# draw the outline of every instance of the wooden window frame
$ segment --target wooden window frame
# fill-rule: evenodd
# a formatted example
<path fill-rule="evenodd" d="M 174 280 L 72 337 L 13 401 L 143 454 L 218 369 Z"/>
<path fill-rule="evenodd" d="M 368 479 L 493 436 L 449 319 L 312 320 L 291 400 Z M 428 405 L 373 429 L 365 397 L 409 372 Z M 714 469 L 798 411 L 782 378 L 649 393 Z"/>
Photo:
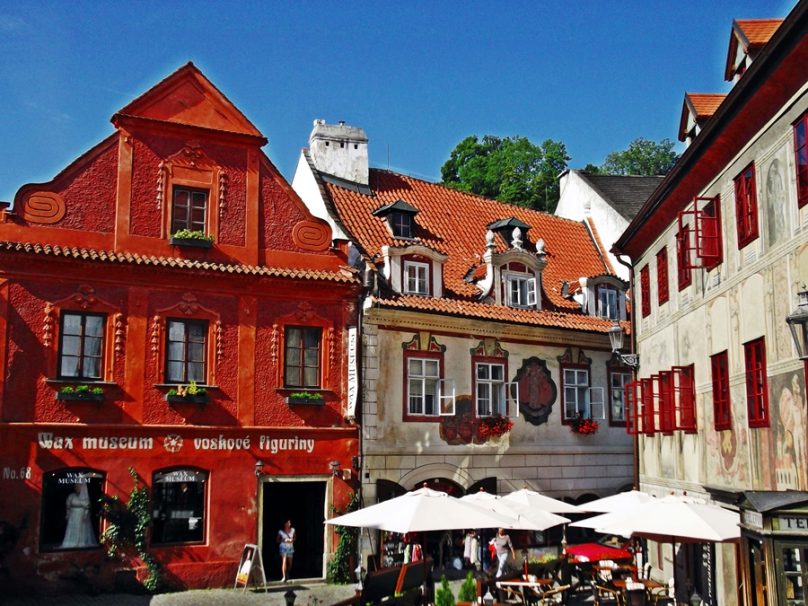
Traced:
<path fill-rule="evenodd" d="M 566 402 L 566 390 L 567 384 L 565 380 L 565 370 L 581 371 L 585 371 L 587 380 L 585 390 L 588 398 L 591 385 L 591 364 L 567 363 L 562 363 L 560 367 L 561 401 L 561 410 L 562 424 L 566 425 L 571 423 L 577 416 L 579 410 L 576 401 L 576 415 L 571 417 L 567 415 Z M 574 383 L 575 389 L 580 389 L 582 384 Z M 590 409 L 590 417 L 591 415 L 591 407 Z"/>
<path fill-rule="evenodd" d="M 746 383 L 746 393 L 748 417 L 749 428 L 770 427 L 770 421 L 768 395 L 765 341 L 763 337 L 744 343 L 744 355 Z"/>
<path fill-rule="evenodd" d="M 808 204 L 808 112 L 805 112 L 798 120 L 793 123 L 795 162 L 797 193 L 797 202 L 798 208 L 802 208 Z M 800 142 L 800 133 L 802 138 L 802 142 Z"/>
<path fill-rule="evenodd" d="M 444 353 L 414 350 L 410 351 L 406 350 L 403 353 L 403 420 L 410 422 L 436 422 L 441 420 L 441 412 L 441 382 L 444 376 Z M 438 390 L 435 414 L 428 414 L 424 413 L 420 414 L 410 412 L 409 403 L 409 384 L 410 380 L 409 371 L 409 363 L 411 359 L 432 360 L 438 360 Z"/>
<path fill-rule="evenodd" d="M 608 417 L 610 426 L 614 426 L 623 427 L 628 425 L 628 401 L 626 397 L 626 388 L 633 380 L 633 373 L 628 367 L 612 364 L 607 365 L 608 407 Z M 614 419 L 613 412 L 612 401 L 613 401 L 616 389 L 620 389 L 622 393 L 623 419 Z M 629 378 L 623 384 L 621 388 L 616 388 L 613 384 L 612 379 L 616 376 L 621 376 Z"/>
<path fill-rule="evenodd" d="M 642 316 L 644 318 L 649 316 L 651 312 L 650 280 L 650 273 L 649 266 L 645 265 L 640 271 L 641 310 Z"/>
<path fill-rule="evenodd" d="M 704 269 L 711 270 L 723 263 L 723 239 L 722 230 L 721 199 L 720 195 L 716 195 L 708 200 L 702 209 L 699 218 L 701 221 L 701 241 L 699 244 L 700 253 L 704 263 Z M 706 255 L 707 243 L 712 238 L 715 242 L 715 255 Z M 713 230 L 712 234 L 709 230 Z"/>
<path fill-rule="evenodd" d="M 697 429 L 696 397 L 695 390 L 695 364 L 684 366 L 675 366 L 672 368 L 673 374 L 674 386 L 676 417 L 676 428 L 688 433 L 696 433 Z"/>
<path fill-rule="evenodd" d="M 207 319 L 167 317 L 165 321 L 166 327 L 165 336 L 164 359 L 164 382 L 167 384 L 189 384 L 192 380 L 200 384 L 207 384 L 209 359 L 210 331 L 210 323 Z M 181 361 L 183 364 L 183 379 L 179 380 L 169 377 L 169 361 L 177 362 L 179 360 L 169 360 L 169 354 L 170 324 L 173 322 L 185 324 L 185 334 L 183 342 L 184 346 L 183 357 Z M 204 380 L 189 379 L 189 369 L 188 348 L 189 344 L 188 335 L 188 329 L 190 325 L 198 325 L 203 327 L 204 342 L 202 344 L 202 349 L 204 358 L 202 361 L 202 375 Z"/>
<path fill-rule="evenodd" d="M 654 388 L 654 382 L 651 377 L 640 379 L 641 387 L 641 408 L 640 415 L 642 422 L 641 434 L 652 435 L 656 433 L 655 413 L 654 402 L 655 397 Z"/>
<path fill-rule="evenodd" d="M 691 228 L 688 224 L 681 227 L 676 236 L 677 268 L 677 281 L 679 292 L 692 285 L 692 271 L 689 260 L 690 256 L 689 241 Z"/>
<path fill-rule="evenodd" d="M 530 309 L 536 307 L 538 299 L 538 283 L 535 275 L 528 272 L 519 272 L 507 270 L 502 273 L 504 295 L 503 299 L 508 307 L 519 309 Z M 514 301 L 512 295 L 511 283 L 516 281 L 525 283 L 524 290 L 525 298 L 525 302 Z M 521 294 L 522 290 L 520 286 L 519 293 Z"/>
<path fill-rule="evenodd" d="M 431 264 L 427 262 L 411 260 L 404 258 L 402 265 L 402 293 L 423 296 L 429 296 L 431 293 Z M 416 274 L 415 281 L 417 286 L 419 279 L 418 274 L 420 269 L 424 271 L 424 284 L 425 288 L 423 291 L 416 289 L 411 291 L 408 287 L 409 281 L 409 270 L 414 270 Z"/>
<path fill-rule="evenodd" d="M 101 312 L 92 312 L 64 309 L 60 311 L 59 326 L 59 339 L 56 366 L 56 377 L 60 380 L 65 381 L 88 382 L 104 382 L 106 359 L 108 314 Z M 90 316 L 102 319 L 100 358 L 99 373 L 97 377 L 88 377 L 82 371 L 84 356 L 85 336 L 85 319 Z M 80 350 L 78 356 L 70 356 L 79 358 L 79 374 L 75 376 L 62 375 L 62 359 L 65 355 L 64 350 L 64 340 L 66 336 L 64 329 L 65 315 L 72 315 L 81 317 L 81 323 L 82 331 L 80 335 L 70 335 L 80 337 Z"/>
<path fill-rule="evenodd" d="M 322 327 L 296 324 L 288 324 L 284 326 L 284 360 L 282 369 L 283 385 L 283 389 L 294 390 L 319 390 L 323 389 L 323 365 L 324 331 Z M 305 363 L 305 354 L 307 349 L 305 343 L 306 331 L 317 331 L 317 383 L 313 385 L 305 385 L 305 371 L 307 367 Z M 287 382 L 289 366 L 289 330 L 301 330 L 301 335 L 300 362 L 296 367 L 300 376 L 301 384 L 291 384 Z"/>
<path fill-rule="evenodd" d="M 180 230 L 201 231 L 208 235 L 209 232 L 209 222 L 208 218 L 210 211 L 210 190 L 205 188 L 194 187 L 178 184 L 174 184 L 172 191 L 172 195 L 170 215 L 170 234 L 173 234 Z M 201 227 L 195 224 L 192 218 L 194 207 L 193 202 L 194 196 L 200 194 L 204 194 L 204 204 L 202 208 L 204 217 Z M 188 205 L 185 211 L 185 217 L 180 221 L 181 225 L 177 226 L 176 224 L 178 220 L 176 216 L 177 208 L 177 196 L 178 192 L 187 192 L 189 196 Z"/>
<path fill-rule="evenodd" d="M 596 316 L 614 320 L 620 320 L 621 316 L 620 309 L 620 292 L 618 288 L 611 284 L 596 284 L 595 291 L 596 300 L 595 305 Z M 609 292 L 614 294 L 614 317 L 613 317 L 607 313 L 602 313 L 603 309 L 601 297 L 601 293 L 609 293 Z"/>
<path fill-rule="evenodd" d="M 481 414 L 479 410 L 478 393 L 477 389 L 478 385 L 477 368 L 479 364 L 494 365 L 501 366 L 503 370 L 502 385 L 502 397 L 506 399 L 506 391 L 508 383 L 508 366 L 506 358 L 483 356 L 472 356 L 472 380 L 473 406 L 474 416 L 478 418 L 486 418 L 498 415 L 507 416 L 507 410 L 505 414 L 493 411 L 493 402 L 490 414 Z M 492 385 L 496 384 L 493 380 L 483 381 Z M 492 392 L 492 400 L 493 398 L 493 390 Z"/>
<path fill-rule="evenodd" d="M 759 235 L 758 203 L 757 199 L 755 165 L 753 161 L 734 178 L 736 222 L 738 241 L 738 249 L 740 250 L 757 239 Z"/>
<path fill-rule="evenodd" d="M 732 426 L 731 403 L 729 381 L 729 366 L 728 351 L 725 350 L 711 356 L 711 374 L 713 401 L 714 421 L 714 429 L 717 431 L 732 430 Z"/>
<path fill-rule="evenodd" d="M 657 409 L 658 411 L 658 431 L 664 435 L 672 435 L 676 427 L 675 410 L 674 405 L 673 372 L 669 371 L 662 371 L 651 377 L 656 383 L 655 395 L 658 403 Z"/>
<path fill-rule="evenodd" d="M 669 284 L 668 263 L 667 248 L 665 245 L 656 255 L 657 278 L 658 300 L 658 304 L 661 305 L 669 301 Z"/>
<path fill-rule="evenodd" d="M 413 217 L 410 213 L 402 212 L 391 212 L 389 216 L 389 223 L 392 234 L 394 238 L 405 239 L 413 239 Z"/>

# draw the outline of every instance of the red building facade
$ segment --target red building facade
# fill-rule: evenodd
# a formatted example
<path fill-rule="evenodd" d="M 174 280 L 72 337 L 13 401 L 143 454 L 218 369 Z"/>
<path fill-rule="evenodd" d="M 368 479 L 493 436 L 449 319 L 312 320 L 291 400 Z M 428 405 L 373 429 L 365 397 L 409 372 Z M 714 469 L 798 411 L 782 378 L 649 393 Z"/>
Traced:
<path fill-rule="evenodd" d="M 97 501 L 103 495 L 127 497 L 132 487 L 131 466 L 152 495 L 150 549 L 174 585 L 199 587 L 232 584 L 244 543 L 260 544 L 269 578 L 280 576 L 274 535 L 288 517 L 299 531 L 294 576 L 321 577 L 334 537 L 321 525 L 331 507 L 342 508 L 351 497 L 359 446 L 349 387 L 359 280 L 347 266 L 345 251 L 332 248 L 330 227 L 311 214 L 261 150 L 267 139 L 190 63 L 112 116 L 115 132 L 45 184 L 28 184 L 19 190 L 12 210 L 0 213 L 0 361 L 6 372 L 0 386 L 0 564 L 6 573 L 0 581 L 20 590 L 106 589 L 121 580 L 121 567 L 143 573 L 137 562 L 108 561 L 98 540 L 105 527 Z"/>

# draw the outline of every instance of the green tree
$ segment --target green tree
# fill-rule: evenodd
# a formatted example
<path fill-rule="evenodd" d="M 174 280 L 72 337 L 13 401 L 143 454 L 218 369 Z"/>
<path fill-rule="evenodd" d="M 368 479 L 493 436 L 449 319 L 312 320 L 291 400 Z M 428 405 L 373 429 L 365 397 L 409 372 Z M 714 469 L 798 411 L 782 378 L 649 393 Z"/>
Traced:
<path fill-rule="evenodd" d="M 442 181 L 446 186 L 526 207 L 553 212 L 559 197 L 558 175 L 566 168 L 570 158 L 563 143 L 547 139 L 540 145 L 533 144 L 527 138 L 518 136 L 502 138 L 486 134 L 481 140 L 476 136 L 465 137 L 453 150 L 441 169 Z"/>
<path fill-rule="evenodd" d="M 680 156 L 673 149 L 675 143 L 671 140 L 666 138 L 656 142 L 643 138 L 639 138 L 630 143 L 627 150 L 609 153 L 600 169 L 601 174 L 618 175 L 634 175 L 651 176 L 667 174 L 677 161 Z"/>

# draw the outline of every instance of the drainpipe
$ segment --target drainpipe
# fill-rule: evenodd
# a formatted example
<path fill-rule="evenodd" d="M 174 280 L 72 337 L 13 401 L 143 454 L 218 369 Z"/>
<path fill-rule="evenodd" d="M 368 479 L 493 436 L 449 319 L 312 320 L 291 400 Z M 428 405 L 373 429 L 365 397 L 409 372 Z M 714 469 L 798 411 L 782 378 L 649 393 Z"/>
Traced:
<path fill-rule="evenodd" d="M 622 265 L 628 268 L 629 272 L 629 287 L 632 293 L 632 312 L 630 315 L 631 328 L 630 349 L 630 353 L 636 353 L 636 299 L 633 295 L 634 283 L 634 275 L 633 264 L 629 261 L 624 260 L 622 255 L 615 254 L 616 260 Z M 639 490 L 639 434 L 634 432 L 632 441 L 633 449 L 633 486 L 634 490 Z M 637 378 L 635 373 L 635 380 Z"/>

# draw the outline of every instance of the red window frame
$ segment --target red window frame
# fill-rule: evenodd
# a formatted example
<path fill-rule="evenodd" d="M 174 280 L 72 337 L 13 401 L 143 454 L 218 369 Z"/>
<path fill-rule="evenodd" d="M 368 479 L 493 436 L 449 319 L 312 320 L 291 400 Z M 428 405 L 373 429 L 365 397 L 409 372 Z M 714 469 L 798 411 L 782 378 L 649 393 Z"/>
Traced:
<path fill-rule="evenodd" d="M 740 250 L 758 238 L 759 233 L 758 224 L 758 206 L 756 196 L 755 164 L 751 162 L 735 179 L 735 195 L 736 221 L 738 240 L 738 249 Z"/>
<path fill-rule="evenodd" d="M 731 413 L 731 403 L 729 395 L 729 386 L 728 353 L 726 350 L 711 356 L 711 371 L 714 418 L 714 429 L 717 431 L 730 430 L 732 426 Z"/>
<path fill-rule="evenodd" d="M 795 163 L 796 171 L 798 209 L 808 204 L 808 112 L 806 112 L 793 124 L 794 134 Z"/>
<path fill-rule="evenodd" d="M 744 351 L 746 375 L 746 389 L 749 427 L 769 427 L 769 410 L 766 367 L 765 339 L 762 337 L 744 344 Z"/>
<path fill-rule="evenodd" d="M 673 375 L 672 371 L 662 371 L 657 375 L 651 377 L 656 383 L 656 394 L 659 405 L 659 431 L 664 434 L 672 435 L 676 425 L 675 418 L 675 412 L 673 398 L 674 393 L 673 388 Z"/>
<path fill-rule="evenodd" d="M 690 234 L 690 226 L 683 226 L 676 235 L 677 257 L 677 282 L 680 291 L 692 284 L 692 272 L 689 258 L 690 254 L 689 242 Z"/>
<path fill-rule="evenodd" d="M 656 254 L 658 293 L 658 302 L 660 306 L 669 300 L 669 285 L 668 266 L 667 247 L 664 247 Z"/>
<path fill-rule="evenodd" d="M 643 318 L 647 317 L 650 313 L 651 306 L 650 287 L 650 277 L 648 264 L 640 270 L 641 309 Z"/>
<path fill-rule="evenodd" d="M 695 433 L 697 428 L 696 415 L 695 381 L 694 383 L 695 366 L 692 364 L 688 366 L 674 366 L 672 370 L 674 374 L 674 390 L 676 397 L 676 408 L 678 412 L 678 417 L 677 428 L 689 433 Z"/>
<path fill-rule="evenodd" d="M 654 381 L 650 378 L 645 378 L 640 380 L 641 386 L 641 414 L 642 424 L 641 433 L 650 435 L 654 434 L 656 430 L 655 421 L 654 398 Z"/>
<path fill-rule="evenodd" d="M 715 268 L 723 262 L 723 244 L 721 214 L 721 197 L 717 195 L 708 201 L 701 211 L 702 223 L 701 245 L 702 257 L 704 261 L 704 268 L 710 270 Z"/>

